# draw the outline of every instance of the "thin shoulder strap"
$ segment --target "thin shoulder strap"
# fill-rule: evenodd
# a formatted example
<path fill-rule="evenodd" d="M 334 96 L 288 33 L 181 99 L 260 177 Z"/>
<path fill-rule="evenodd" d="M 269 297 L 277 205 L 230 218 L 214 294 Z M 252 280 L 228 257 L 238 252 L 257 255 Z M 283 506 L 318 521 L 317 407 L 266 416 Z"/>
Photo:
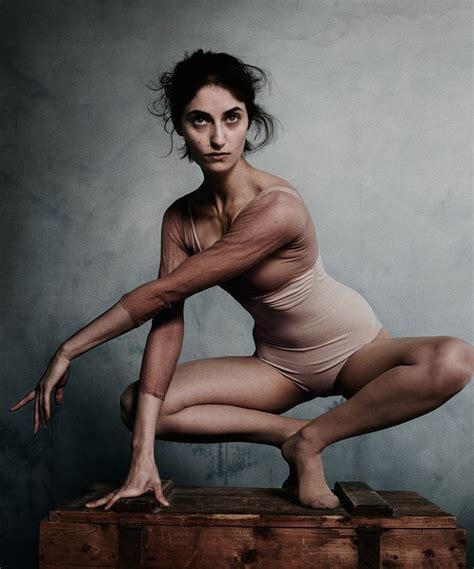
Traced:
<path fill-rule="evenodd" d="M 189 197 L 189 193 L 187 196 L 186 194 L 186 200 L 188 213 L 188 217 L 190 222 L 192 233 L 199 251 L 203 251 L 195 228 Z"/>
<path fill-rule="evenodd" d="M 237 211 L 234 215 L 230 223 L 232 225 L 239 214 L 252 203 L 256 200 L 261 196 L 271 191 L 277 190 L 286 192 L 296 196 L 302 201 L 301 197 L 295 189 L 284 186 L 274 185 L 264 189 L 258 194 L 248 202 L 241 207 Z"/>
<path fill-rule="evenodd" d="M 264 189 L 259 195 L 260 195 L 267 192 L 277 190 L 292 194 L 299 198 L 302 201 L 301 197 L 295 188 L 291 188 L 287 186 L 275 185 Z"/>

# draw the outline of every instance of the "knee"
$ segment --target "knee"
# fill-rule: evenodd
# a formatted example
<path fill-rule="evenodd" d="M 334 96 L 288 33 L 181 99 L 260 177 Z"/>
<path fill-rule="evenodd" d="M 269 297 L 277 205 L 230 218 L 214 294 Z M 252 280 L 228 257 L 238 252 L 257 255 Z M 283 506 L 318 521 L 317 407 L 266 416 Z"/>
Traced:
<path fill-rule="evenodd" d="M 121 418 L 124 424 L 132 431 L 135 418 L 136 411 L 137 395 L 137 390 L 138 380 L 125 388 L 121 395 L 120 400 L 120 406 Z"/>
<path fill-rule="evenodd" d="M 138 400 L 138 385 L 139 381 L 137 380 L 126 387 L 123 391 L 120 398 L 120 412 L 122 421 L 129 430 L 133 431 L 136 416 Z M 178 412 L 184 406 L 175 401 L 173 397 L 170 397 L 170 392 L 173 390 L 169 389 L 166 398 L 162 405 L 157 423 L 157 434 L 162 431 L 168 415 Z"/>
<path fill-rule="evenodd" d="M 453 396 L 464 388 L 470 381 L 473 374 L 474 362 L 474 348 L 467 342 L 459 338 L 448 336 L 441 336 L 434 345 L 428 364 L 429 372 L 433 385 L 435 393 L 444 396 Z"/>

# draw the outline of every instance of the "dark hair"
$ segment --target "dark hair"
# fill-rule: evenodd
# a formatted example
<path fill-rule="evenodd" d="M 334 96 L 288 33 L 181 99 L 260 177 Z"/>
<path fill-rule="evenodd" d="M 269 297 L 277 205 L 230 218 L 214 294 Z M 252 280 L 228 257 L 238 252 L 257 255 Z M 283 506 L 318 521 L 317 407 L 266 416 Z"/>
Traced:
<path fill-rule="evenodd" d="M 243 152 L 245 154 L 259 150 L 273 139 L 276 129 L 276 125 L 279 121 L 255 102 L 255 97 L 268 82 L 267 72 L 258 67 L 246 64 L 238 58 L 225 53 L 216 53 L 200 49 L 189 55 L 186 51 L 184 59 L 176 64 L 172 71 L 162 73 L 157 85 L 146 86 L 153 91 L 161 92 L 159 97 L 152 102 L 152 109 L 148 109 L 150 113 L 163 119 L 165 132 L 169 133 L 171 140 L 171 147 L 168 155 L 173 151 L 173 133 L 180 121 L 181 115 L 184 107 L 195 95 L 199 89 L 208 84 L 213 84 L 221 86 L 229 90 L 236 99 L 245 103 L 249 121 L 249 127 L 254 126 L 256 131 L 252 141 L 246 139 Z M 179 149 L 182 153 L 180 158 L 187 158 L 191 161 L 186 144 Z M 171 120 L 173 128 L 168 130 L 169 121 Z"/>

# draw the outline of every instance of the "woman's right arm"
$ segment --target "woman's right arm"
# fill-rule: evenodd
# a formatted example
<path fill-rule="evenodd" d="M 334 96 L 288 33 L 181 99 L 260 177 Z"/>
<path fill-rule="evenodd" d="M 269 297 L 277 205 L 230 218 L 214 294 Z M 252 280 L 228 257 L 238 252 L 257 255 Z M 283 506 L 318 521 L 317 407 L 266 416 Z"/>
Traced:
<path fill-rule="evenodd" d="M 161 505 L 170 506 L 163 493 L 160 475 L 154 459 L 154 445 L 157 421 L 166 392 L 174 374 L 181 350 L 184 336 L 183 301 L 174 304 L 168 309 L 161 312 L 154 317 L 147 339 L 140 372 L 136 414 L 133 427 L 132 450 L 128 476 L 123 484 L 118 490 L 87 504 L 86 507 L 96 507 L 104 505 L 106 510 L 110 509 L 119 499 L 141 495 L 148 490 L 153 490 L 156 498 Z M 162 278 L 169 273 L 189 256 L 179 233 L 179 218 L 171 211 L 167 210 L 164 217 L 162 227 L 160 268 L 158 278 Z"/>
<path fill-rule="evenodd" d="M 133 429 L 132 449 L 134 454 L 140 454 L 153 455 L 156 425 L 162 404 L 176 368 L 182 347 L 184 335 L 183 302 L 174 308 L 173 314 L 163 313 L 153 319 L 152 327 L 148 335 L 141 366 L 138 390 L 137 412 Z"/>
<path fill-rule="evenodd" d="M 138 390 L 137 412 L 133 430 L 133 436 L 132 443 L 133 455 L 142 455 L 153 456 L 156 425 L 161 406 L 175 371 L 182 347 L 184 335 L 184 299 L 155 315 L 152 320 L 152 325 L 148 335 L 141 366 Z M 167 210 L 163 218 L 161 234 L 161 254 L 158 280 L 168 275 L 190 256 L 185 246 L 180 229 L 180 215 L 176 208 L 176 204 L 172 204 Z"/>

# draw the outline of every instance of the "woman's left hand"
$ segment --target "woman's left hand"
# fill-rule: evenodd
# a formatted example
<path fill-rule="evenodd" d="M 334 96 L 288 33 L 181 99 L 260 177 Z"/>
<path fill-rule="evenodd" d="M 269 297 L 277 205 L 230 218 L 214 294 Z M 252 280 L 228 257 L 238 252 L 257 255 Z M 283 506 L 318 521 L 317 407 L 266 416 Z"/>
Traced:
<path fill-rule="evenodd" d="M 34 435 L 38 432 L 41 423 L 45 430 L 48 422 L 51 418 L 50 397 L 54 389 L 54 397 L 56 405 L 62 405 L 64 398 L 64 392 L 69 376 L 71 363 L 69 358 L 63 354 L 60 347 L 50 360 L 46 369 L 37 385 L 15 404 L 10 407 L 10 411 L 17 411 L 32 401 L 35 401 L 34 408 Z"/>
<path fill-rule="evenodd" d="M 132 457 L 128 475 L 123 485 L 117 490 L 106 495 L 101 498 L 91 502 L 85 503 L 86 507 L 93 508 L 106 504 L 104 510 L 109 510 L 120 498 L 136 497 L 145 494 L 148 490 L 152 490 L 157 501 L 163 506 L 168 507 L 170 504 L 162 492 L 161 481 L 153 455 L 134 455 Z"/>

